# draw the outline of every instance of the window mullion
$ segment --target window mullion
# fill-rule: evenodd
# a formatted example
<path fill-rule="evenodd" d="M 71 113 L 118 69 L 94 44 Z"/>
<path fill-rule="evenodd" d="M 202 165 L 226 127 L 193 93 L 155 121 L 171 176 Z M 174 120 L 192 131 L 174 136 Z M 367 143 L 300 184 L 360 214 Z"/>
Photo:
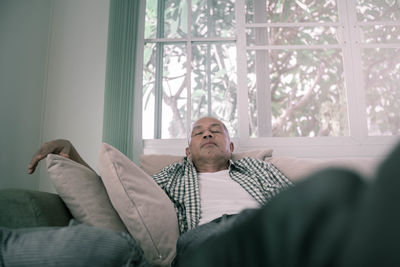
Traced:
<path fill-rule="evenodd" d="M 246 43 L 245 18 L 245 0 L 237 0 L 235 4 L 235 13 L 237 26 L 236 31 L 237 43 L 236 41 L 237 65 L 237 92 L 238 114 L 238 141 L 239 145 L 246 143 L 249 137 L 249 107 L 248 100 L 249 102 L 247 83 L 247 66 Z"/>
<path fill-rule="evenodd" d="M 245 49 L 250 50 L 308 50 L 323 49 L 323 50 L 331 48 L 336 49 L 340 49 L 344 46 L 341 45 L 333 44 L 324 44 L 320 45 L 255 45 L 249 46 Z"/>
<path fill-rule="evenodd" d="M 186 61 L 186 79 L 187 101 L 187 107 L 186 126 L 187 132 L 189 132 L 191 128 L 192 120 L 192 112 L 191 91 L 191 81 L 192 63 L 191 65 L 192 59 L 192 36 L 191 31 L 192 19 L 191 0 L 187 0 L 187 12 L 188 16 L 187 21 L 187 31 L 186 50 L 187 56 Z"/>
<path fill-rule="evenodd" d="M 162 117 L 162 106 L 163 88 L 162 84 L 163 78 L 162 79 L 163 73 L 163 54 L 164 44 L 162 43 L 157 43 L 156 46 L 156 56 L 155 89 L 155 112 L 154 125 L 154 138 L 157 139 L 161 139 Z"/>
<path fill-rule="evenodd" d="M 257 50 L 256 53 L 255 63 L 256 79 L 257 122 L 258 128 L 258 136 L 263 137 L 272 136 L 272 125 L 271 102 L 270 80 L 269 59 L 269 50 Z M 255 23 L 264 23 L 267 21 L 266 6 L 266 1 L 254 1 L 254 15 Z M 256 44 L 268 44 L 267 28 L 262 28 L 260 29 L 256 29 Z"/>
<path fill-rule="evenodd" d="M 208 109 L 207 112 L 208 116 L 212 116 L 212 107 L 211 80 L 211 46 L 208 42 L 207 44 L 206 57 L 206 77 L 207 97 L 207 105 Z M 213 24 L 213 20 L 211 12 L 213 2 L 212 0 L 208 0 L 207 3 L 207 27 L 208 29 L 207 34 L 208 32 L 207 37 L 214 37 L 214 34 L 212 34 Z"/>
<path fill-rule="evenodd" d="M 338 6 L 339 18 L 343 25 L 342 28 L 344 32 L 343 36 L 344 40 L 343 54 L 344 74 L 346 84 L 346 88 L 350 136 L 358 142 L 362 142 L 362 139 L 367 136 L 367 123 L 363 76 L 362 69 L 362 63 L 359 42 L 359 35 L 356 24 L 357 22 L 355 5 L 352 1 L 342 0 L 338 0 Z"/>
<path fill-rule="evenodd" d="M 202 38 L 196 37 L 192 37 L 190 38 L 193 43 L 207 43 L 209 42 L 214 43 L 218 42 L 229 43 L 229 42 L 233 43 L 237 40 L 236 39 L 235 37 L 206 37 Z M 150 38 L 145 40 L 147 44 L 148 43 L 162 42 L 167 43 L 183 43 L 187 41 L 187 38 Z"/>
<path fill-rule="evenodd" d="M 386 26 L 399 26 L 400 24 L 400 22 L 396 21 L 385 21 L 377 20 L 375 21 L 367 21 L 357 22 L 357 25 L 360 26 L 373 26 L 377 25 Z"/>
<path fill-rule="evenodd" d="M 207 44 L 206 59 L 206 78 L 207 96 L 207 108 L 208 106 L 207 112 L 208 116 L 212 116 L 212 105 L 211 82 L 211 45 L 209 44 Z"/>
<path fill-rule="evenodd" d="M 156 59 L 155 82 L 155 103 L 154 126 L 154 139 L 161 139 L 162 119 L 162 108 L 163 86 L 162 84 L 163 80 L 163 53 L 164 45 L 160 42 L 156 42 Z M 157 4 L 157 38 L 164 38 L 164 13 L 165 3 L 163 0 L 159 0 Z"/>
<path fill-rule="evenodd" d="M 255 28 L 276 27 L 291 27 L 289 28 L 296 27 L 312 27 L 331 26 L 336 27 L 340 26 L 340 24 L 336 22 L 267 22 L 269 23 L 265 22 L 261 23 L 258 22 L 254 23 L 246 23 L 245 26 L 247 28 Z"/>

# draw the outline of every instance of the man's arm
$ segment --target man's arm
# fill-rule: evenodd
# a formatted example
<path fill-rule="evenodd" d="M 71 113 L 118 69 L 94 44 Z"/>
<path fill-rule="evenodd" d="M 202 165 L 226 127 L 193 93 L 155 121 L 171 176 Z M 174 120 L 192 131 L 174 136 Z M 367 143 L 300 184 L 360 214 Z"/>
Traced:
<path fill-rule="evenodd" d="M 173 175 L 175 167 L 176 164 L 172 164 L 163 168 L 159 173 L 152 175 L 153 180 L 164 190 L 165 190 L 166 185 L 171 177 L 171 172 Z"/>
<path fill-rule="evenodd" d="M 163 168 L 159 173 L 152 175 L 153 180 L 165 191 L 171 190 L 166 188 L 168 184 L 169 184 L 171 180 L 177 180 L 181 179 L 184 175 L 184 170 L 183 163 L 181 162 L 175 162 Z"/>
<path fill-rule="evenodd" d="M 57 154 L 64 157 L 68 158 L 89 168 L 89 169 L 93 170 L 81 157 L 73 146 L 70 141 L 62 139 L 57 139 L 59 140 L 55 140 L 48 142 L 44 143 L 40 149 L 34 154 L 28 166 L 28 173 L 31 174 L 34 172 L 38 164 L 42 159 L 46 158 L 48 154 Z"/>

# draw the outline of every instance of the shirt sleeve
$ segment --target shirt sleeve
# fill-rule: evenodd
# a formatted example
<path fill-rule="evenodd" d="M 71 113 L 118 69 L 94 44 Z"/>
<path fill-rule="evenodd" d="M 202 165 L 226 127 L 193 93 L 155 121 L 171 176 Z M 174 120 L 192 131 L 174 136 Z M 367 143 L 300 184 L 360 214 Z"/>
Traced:
<path fill-rule="evenodd" d="M 180 162 L 176 162 L 178 163 L 173 163 L 169 165 L 164 168 L 158 173 L 152 176 L 154 180 L 161 188 L 165 190 L 168 186 L 172 179 L 183 176 L 183 164 Z"/>
<path fill-rule="evenodd" d="M 163 169 L 158 173 L 152 176 L 154 180 L 164 191 L 168 196 L 173 203 L 178 218 L 179 228 L 181 233 L 186 232 L 188 228 L 186 220 L 186 216 L 184 212 L 182 212 L 182 207 L 181 203 L 177 199 L 181 198 L 181 194 L 184 194 L 184 191 L 176 191 L 174 185 L 176 184 L 172 181 L 180 181 L 183 179 L 176 179 L 178 178 L 182 178 L 183 174 L 183 163 L 174 163 L 169 165 Z"/>
<path fill-rule="evenodd" d="M 153 180 L 163 189 L 165 189 L 166 186 L 170 177 L 171 171 L 172 173 L 174 168 L 175 170 L 175 165 L 177 164 L 171 164 L 164 168 L 158 173 L 152 176 Z"/>
<path fill-rule="evenodd" d="M 278 181 L 284 188 L 293 186 L 294 185 L 292 181 L 285 175 L 273 164 L 269 162 L 265 162 L 264 160 L 264 163 L 268 165 L 269 170 L 275 175 Z"/>
<path fill-rule="evenodd" d="M 294 185 L 292 181 L 283 174 L 276 166 L 269 162 L 261 160 L 256 159 L 252 159 L 254 166 L 254 170 L 258 178 L 262 179 L 262 183 L 264 187 L 264 190 L 270 191 L 274 197 L 278 193 Z"/>

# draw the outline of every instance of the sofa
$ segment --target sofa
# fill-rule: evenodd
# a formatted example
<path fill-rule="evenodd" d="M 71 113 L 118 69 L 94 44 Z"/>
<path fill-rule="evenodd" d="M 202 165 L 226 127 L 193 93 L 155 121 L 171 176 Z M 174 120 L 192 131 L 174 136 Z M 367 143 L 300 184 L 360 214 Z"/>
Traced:
<path fill-rule="evenodd" d="M 183 160 L 182 156 L 162 155 L 141 155 L 139 168 L 117 150 L 107 144 L 103 144 L 99 157 L 99 176 L 83 166 L 57 155 L 49 155 L 47 159 L 47 170 L 58 194 L 31 190 L 17 189 L 0 189 L 0 227 L 19 228 L 49 226 L 67 226 L 72 218 L 85 223 L 120 231 L 129 232 L 139 243 L 144 249 L 146 257 L 156 266 L 168 266 L 174 256 L 176 239 L 179 234 L 173 206 L 161 189 L 156 189 L 156 185 L 149 177 L 156 173 L 169 164 Z M 274 157 L 271 150 L 258 150 L 234 154 L 234 160 L 249 156 L 258 158 L 273 164 L 296 184 L 314 172 L 329 167 L 340 167 L 354 170 L 367 179 L 373 176 L 375 170 L 379 163 L 379 159 L 365 158 L 339 158 L 331 159 L 280 157 Z M 89 202 L 93 203 L 100 202 L 100 206 L 85 208 L 80 204 Z M 94 201 L 100 194 L 107 198 Z M 153 217 L 154 213 L 158 213 L 159 218 Z M 75 187 L 69 187 L 74 183 L 79 185 Z M 92 195 L 86 192 L 93 189 Z"/>

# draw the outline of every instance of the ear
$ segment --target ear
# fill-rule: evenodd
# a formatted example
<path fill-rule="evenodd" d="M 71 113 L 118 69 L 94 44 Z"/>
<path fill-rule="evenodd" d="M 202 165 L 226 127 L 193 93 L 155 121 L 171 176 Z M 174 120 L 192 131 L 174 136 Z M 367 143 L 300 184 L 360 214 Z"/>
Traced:
<path fill-rule="evenodd" d="M 189 159 L 190 157 L 190 151 L 189 147 L 186 147 L 186 151 L 185 149 L 186 155 Z"/>
<path fill-rule="evenodd" d="M 230 142 L 230 150 L 232 154 L 234 150 L 234 146 L 233 142 Z"/>

